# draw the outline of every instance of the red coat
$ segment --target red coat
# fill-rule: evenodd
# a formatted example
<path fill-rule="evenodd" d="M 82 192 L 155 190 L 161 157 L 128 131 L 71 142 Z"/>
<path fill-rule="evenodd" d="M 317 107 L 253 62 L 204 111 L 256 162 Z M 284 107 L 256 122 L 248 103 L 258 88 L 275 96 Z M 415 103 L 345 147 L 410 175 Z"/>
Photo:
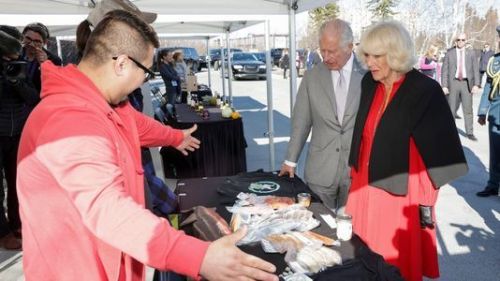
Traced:
<path fill-rule="evenodd" d="M 22 223 L 25 280 L 144 280 L 144 264 L 161 269 L 168 269 L 197 278 L 208 244 L 171 228 L 166 220 L 157 217 L 144 208 L 144 183 L 140 152 L 140 146 L 176 146 L 183 140 L 182 132 L 163 125 L 133 109 L 128 102 L 114 109 L 107 103 L 93 83 L 73 65 L 61 68 L 48 62 L 42 65 L 42 100 L 29 117 L 23 132 L 19 149 L 17 185 Z"/>

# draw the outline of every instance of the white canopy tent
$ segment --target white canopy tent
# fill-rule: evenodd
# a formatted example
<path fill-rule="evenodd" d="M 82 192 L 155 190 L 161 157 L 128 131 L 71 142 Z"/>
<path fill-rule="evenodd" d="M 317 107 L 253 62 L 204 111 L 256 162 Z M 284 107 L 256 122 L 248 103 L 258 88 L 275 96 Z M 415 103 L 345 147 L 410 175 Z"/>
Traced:
<path fill-rule="evenodd" d="M 185 0 L 181 1 L 169 0 L 132 0 L 132 2 L 142 10 L 158 13 L 160 15 L 190 15 L 194 14 L 201 15 L 284 15 L 289 14 L 289 10 L 291 9 L 298 13 L 322 6 L 335 1 L 329 0 L 240 0 L 236 1 L 232 0 Z M 0 14 L 35 14 L 86 15 L 89 11 L 99 0 L 0 0 L 1 9 Z"/>
<path fill-rule="evenodd" d="M 208 36 L 213 37 L 220 36 L 226 33 L 227 31 L 232 32 L 263 22 L 263 20 L 258 21 L 256 20 L 240 20 L 236 21 L 228 20 L 223 21 L 174 21 L 156 22 L 152 24 L 153 27 L 157 33 L 167 36 L 178 36 L 185 35 L 189 37 L 194 36 Z M 76 27 L 79 22 L 73 23 L 75 24 L 49 25 L 48 26 L 52 36 L 74 36 L 76 33 Z"/>
<path fill-rule="evenodd" d="M 322 6 L 335 1 L 336 0 L 240 0 L 236 1 L 232 0 L 185 0 L 181 1 L 173 0 L 137 0 L 132 2 L 142 10 L 159 14 L 159 20 L 164 15 L 241 15 L 241 19 L 246 17 L 244 15 L 289 15 L 289 32 L 290 36 L 289 45 L 289 54 L 296 54 L 295 29 L 295 14 Z M 2 8 L 0 12 L 0 19 L 2 14 L 12 15 L 12 14 L 33 16 L 37 14 L 42 15 L 86 15 L 98 0 L 0 0 L 0 5 Z M 274 144 L 273 140 L 274 134 L 273 124 L 272 89 L 268 83 L 268 131 L 270 155 L 270 169 L 274 171 Z M 290 110 L 292 111 L 297 90 L 295 61 L 290 59 Z M 271 61 L 269 48 L 266 52 L 267 62 Z M 266 29 L 266 33 L 268 33 L 269 27 L 267 24 Z M 270 47 L 266 43 L 266 48 Z"/>

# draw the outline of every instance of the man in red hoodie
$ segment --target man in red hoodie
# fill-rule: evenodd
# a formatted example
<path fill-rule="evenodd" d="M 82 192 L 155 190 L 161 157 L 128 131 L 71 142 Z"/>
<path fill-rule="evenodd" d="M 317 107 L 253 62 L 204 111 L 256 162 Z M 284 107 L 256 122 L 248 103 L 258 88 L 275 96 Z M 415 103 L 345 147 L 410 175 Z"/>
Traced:
<path fill-rule="evenodd" d="M 91 34 L 81 62 L 78 66 L 56 67 L 50 62 L 42 63 L 42 100 L 29 117 L 22 134 L 18 157 L 18 189 L 22 225 L 25 280 L 144 280 L 144 264 L 163 270 L 172 270 L 196 279 L 203 277 L 210 280 L 278 280 L 272 273 L 275 269 L 273 265 L 240 251 L 234 244 L 246 234 L 239 232 L 209 243 L 195 239 L 171 228 L 166 220 L 157 217 L 144 208 L 143 171 L 140 156 L 140 146 L 173 146 L 185 154 L 199 147 L 199 141 L 190 136 L 196 127 L 182 131 L 169 128 L 134 110 L 126 99 L 127 95 L 152 76 L 149 68 L 152 64 L 154 47 L 158 47 L 158 39 L 153 29 L 130 12 L 116 10 L 107 14 Z"/>

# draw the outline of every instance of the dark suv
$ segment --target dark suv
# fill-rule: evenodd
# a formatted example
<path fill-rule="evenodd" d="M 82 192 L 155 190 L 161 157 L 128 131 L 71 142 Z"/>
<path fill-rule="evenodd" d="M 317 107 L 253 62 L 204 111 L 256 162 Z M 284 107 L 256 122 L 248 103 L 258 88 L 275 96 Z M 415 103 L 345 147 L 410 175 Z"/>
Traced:
<path fill-rule="evenodd" d="M 283 49 L 284 48 L 272 48 L 271 51 L 272 62 L 275 66 L 279 66 L 279 61 L 282 55 Z"/>
<path fill-rule="evenodd" d="M 221 49 L 210 49 L 210 54 L 209 52 L 210 58 L 210 64 L 213 65 L 214 70 L 218 70 L 220 66 L 221 62 Z M 233 53 L 242 52 L 242 50 L 237 48 L 230 48 L 230 52 L 231 54 Z M 223 51 L 225 58 L 226 61 L 227 59 L 227 55 L 225 54 L 226 50 L 225 52 L 226 49 L 222 49 L 225 51 Z"/>
<path fill-rule="evenodd" d="M 198 72 L 201 70 L 202 62 L 203 58 L 201 58 L 195 48 L 189 47 L 166 47 L 162 48 L 158 48 L 156 51 L 155 60 L 155 67 L 158 60 L 158 56 L 157 58 L 159 52 L 164 49 L 174 51 L 178 50 L 182 50 L 182 51 L 184 55 L 184 60 L 188 66 L 191 65 L 191 68 L 192 72 Z"/>

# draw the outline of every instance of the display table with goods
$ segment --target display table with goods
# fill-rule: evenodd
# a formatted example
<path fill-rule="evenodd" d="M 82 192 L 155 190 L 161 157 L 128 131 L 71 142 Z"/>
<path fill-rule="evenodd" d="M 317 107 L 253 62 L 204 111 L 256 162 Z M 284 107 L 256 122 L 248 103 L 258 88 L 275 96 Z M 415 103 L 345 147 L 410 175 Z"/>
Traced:
<path fill-rule="evenodd" d="M 347 216 L 335 218 L 335 214 L 321 203 L 304 182 L 298 178 L 279 177 L 274 173 L 258 172 L 242 173 L 235 176 L 178 180 L 176 191 L 179 198 L 181 228 L 190 234 L 205 240 L 210 241 L 231 233 L 243 225 L 248 227 L 247 235 L 237 244 L 243 251 L 260 257 L 274 264 L 282 280 L 403 280 L 396 268 L 386 263 L 383 258 L 370 250 L 351 230 L 350 220 Z M 346 241 L 338 239 L 343 237 Z"/>
<path fill-rule="evenodd" d="M 246 171 L 246 154 L 245 150 L 247 145 L 244 135 L 242 119 L 237 112 L 231 112 L 228 117 L 223 117 L 224 110 L 215 105 L 204 105 L 201 103 L 195 106 L 185 104 L 180 104 L 176 105 L 176 115 L 177 119 L 170 121 L 169 125 L 178 129 L 187 129 L 197 123 L 198 128 L 192 135 L 201 141 L 200 148 L 186 156 L 183 155 L 173 147 L 162 147 L 161 152 L 165 177 L 170 178 L 191 178 L 235 175 L 237 173 Z"/>

